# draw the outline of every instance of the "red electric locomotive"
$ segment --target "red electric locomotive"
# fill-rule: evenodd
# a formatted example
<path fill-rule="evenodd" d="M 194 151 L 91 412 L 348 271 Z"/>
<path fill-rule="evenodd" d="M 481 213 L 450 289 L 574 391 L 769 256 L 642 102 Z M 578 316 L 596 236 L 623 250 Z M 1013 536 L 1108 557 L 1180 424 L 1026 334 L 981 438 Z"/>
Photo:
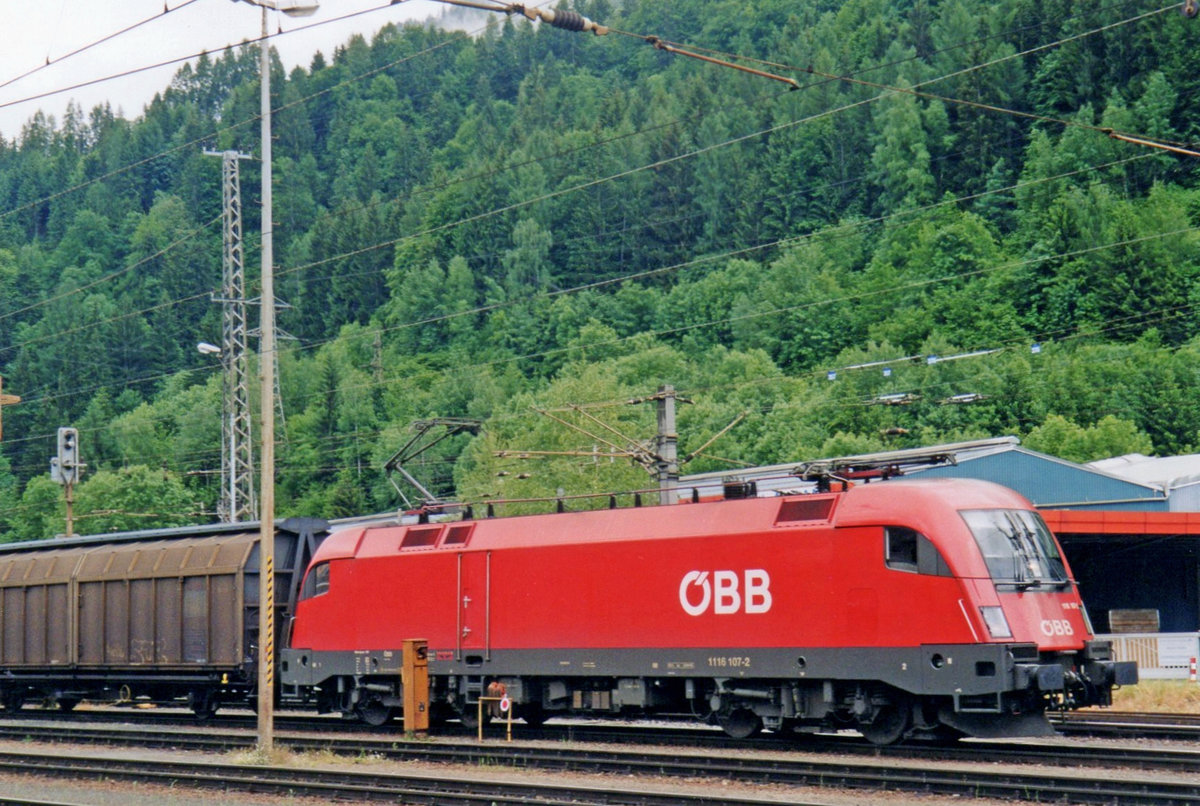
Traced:
<path fill-rule="evenodd" d="M 1110 704 L 1112 687 L 1137 682 L 1136 665 L 1112 660 L 1108 642 L 1095 641 L 1079 593 L 1057 543 L 1029 502 L 1008 488 L 971 479 L 891 480 L 833 492 L 625 509 L 345 529 L 330 536 L 315 555 L 304 583 L 279 675 L 285 698 L 381 723 L 402 705 L 401 648 L 405 639 L 426 639 L 433 713 L 473 721 L 478 697 L 501 686 L 526 722 L 564 714 L 687 715 L 718 723 L 732 736 L 745 737 L 761 729 L 855 728 L 879 744 L 921 732 L 998 736 L 1048 733 L 1046 710 Z"/>

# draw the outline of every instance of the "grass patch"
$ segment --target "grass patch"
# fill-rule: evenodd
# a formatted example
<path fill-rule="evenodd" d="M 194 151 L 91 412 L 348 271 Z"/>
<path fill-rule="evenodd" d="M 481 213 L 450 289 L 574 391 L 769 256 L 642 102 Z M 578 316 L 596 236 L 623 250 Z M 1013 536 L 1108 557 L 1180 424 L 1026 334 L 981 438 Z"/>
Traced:
<path fill-rule="evenodd" d="M 1113 692 L 1113 706 L 1115 710 L 1143 712 L 1192 713 L 1200 713 L 1200 684 L 1183 680 L 1144 680 L 1136 685 L 1121 688 Z"/>
<path fill-rule="evenodd" d="M 329 766 L 352 764 L 368 764 L 387 760 L 381 755 L 362 751 L 355 755 L 338 754 L 330 750 L 311 750 L 298 752 L 284 747 L 275 746 L 271 753 L 265 753 L 261 748 L 233 751 L 227 755 L 228 763 L 252 766 L 275 766 L 298 767 Z"/>
<path fill-rule="evenodd" d="M 269 753 L 259 747 L 229 752 L 228 757 L 229 763 L 240 765 L 257 766 L 291 766 L 296 764 L 301 754 L 296 753 L 286 748 L 276 746 Z"/>

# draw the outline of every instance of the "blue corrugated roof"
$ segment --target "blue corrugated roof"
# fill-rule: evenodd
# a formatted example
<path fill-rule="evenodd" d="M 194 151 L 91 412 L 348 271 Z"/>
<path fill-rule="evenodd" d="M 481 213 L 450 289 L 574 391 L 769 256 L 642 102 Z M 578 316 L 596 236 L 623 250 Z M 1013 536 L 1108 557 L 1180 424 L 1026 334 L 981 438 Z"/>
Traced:
<path fill-rule="evenodd" d="M 831 459 L 788 465 L 774 465 L 720 473 L 697 474 L 680 478 L 680 488 L 698 487 L 702 494 L 719 494 L 721 481 L 726 478 L 757 481 L 759 494 L 776 494 L 783 491 L 796 491 L 811 484 L 800 481 L 795 474 L 815 470 L 836 474 L 839 467 L 888 467 L 902 470 L 908 476 L 973 478 L 995 482 L 1018 491 L 1040 508 L 1056 508 L 1151 511 L 1168 511 L 1169 502 L 1161 486 L 1143 483 L 1090 467 L 1021 447 L 1017 437 L 1005 437 Z"/>
<path fill-rule="evenodd" d="M 955 465 L 934 467 L 917 471 L 910 475 L 977 478 L 992 481 L 1014 489 L 1042 508 L 1100 509 L 1107 510 L 1168 511 L 1168 501 L 1159 487 L 1127 480 L 1075 463 L 1013 445 L 959 460 Z"/>

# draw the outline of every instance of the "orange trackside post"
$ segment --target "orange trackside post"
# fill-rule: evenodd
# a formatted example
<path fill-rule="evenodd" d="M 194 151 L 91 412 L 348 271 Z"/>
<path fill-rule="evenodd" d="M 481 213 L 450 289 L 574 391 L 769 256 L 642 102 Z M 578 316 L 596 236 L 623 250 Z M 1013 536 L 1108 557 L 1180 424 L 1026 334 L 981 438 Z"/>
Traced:
<path fill-rule="evenodd" d="M 403 643 L 402 674 L 404 731 L 409 734 L 423 734 L 429 730 L 429 685 L 427 643 L 424 639 L 405 639 Z"/>

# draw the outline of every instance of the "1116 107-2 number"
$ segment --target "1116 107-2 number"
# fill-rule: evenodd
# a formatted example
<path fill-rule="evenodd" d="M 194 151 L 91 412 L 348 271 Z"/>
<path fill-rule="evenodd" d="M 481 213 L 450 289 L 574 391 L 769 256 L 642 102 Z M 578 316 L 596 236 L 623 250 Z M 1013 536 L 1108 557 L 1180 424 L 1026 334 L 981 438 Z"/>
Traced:
<path fill-rule="evenodd" d="M 710 656 L 707 660 L 708 667 L 713 668 L 751 668 L 751 658 L 747 656 Z"/>

